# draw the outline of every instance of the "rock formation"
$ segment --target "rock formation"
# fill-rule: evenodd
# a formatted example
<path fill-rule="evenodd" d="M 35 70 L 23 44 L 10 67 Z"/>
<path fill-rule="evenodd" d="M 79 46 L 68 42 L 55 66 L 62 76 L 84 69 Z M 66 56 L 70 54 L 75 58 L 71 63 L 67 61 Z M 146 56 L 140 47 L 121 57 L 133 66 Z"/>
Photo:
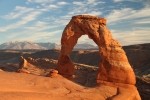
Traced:
<path fill-rule="evenodd" d="M 0 72 L 3 72 L 2 68 L 1 70 L 0 68 Z"/>
<path fill-rule="evenodd" d="M 54 69 L 50 70 L 49 76 L 51 77 L 55 77 L 58 76 L 58 71 Z"/>
<path fill-rule="evenodd" d="M 41 70 L 36 66 L 27 61 L 27 59 L 25 59 L 25 58 L 21 56 L 20 59 L 19 67 L 18 72 L 23 73 L 25 73 L 37 75 L 41 75 Z"/>
<path fill-rule="evenodd" d="M 53 77 L 57 76 L 58 71 L 53 69 L 56 67 L 55 66 L 57 65 L 57 61 L 52 59 L 44 58 L 37 58 L 37 59 L 30 57 L 25 57 L 25 58 L 21 56 L 20 59 L 18 72 L 22 73 L 35 74 L 33 75 L 48 76 Z"/>
<path fill-rule="evenodd" d="M 79 16 L 74 16 L 64 30 L 62 35 L 61 42 L 61 52 L 58 63 L 58 69 L 59 73 L 67 77 L 69 77 L 73 75 L 74 73 L 74 65 L 70 59 L 69 56 L 73 48 L 76 44 L 78 39 L 79 38 L 83 35 L 88 35 L 89 38 L 93 39 L 94 42 L 98 45 L 99 49 L 99 54 L 101 57 L 102 58 L 99 64 L 99 69 L 97 77 L 97 82 L 100 83 L 105 81 L 109 82 L 122 83 L 128 84 L 132 84 L 134 85 L 136 83 L 135 76 L 134 72 L 129 63 L 125 53 L 118 41 L 114 40 L 112 37 L 111 33 L 107 27 L 106 26 L 106 19 L 97 17 L 96 16 L 82 15 L 77 15 Z"/>
<path fill-rule="evenodd" d="M 138 92 L 135 86 L 134 86 L 136 82 L 135 75 L 129 63 L 125 53 L 118 41 L 113 39 L 111 33 L 107 27 L 106 26 L 106 19 L 97 17 L 96 16 L 82 15 L 76 15 L 78 16 L 74 16 L 64 30 L 62 35 L 61 42 L 61 50 L 60 55 L 58 60 L 58 64 L 57 68 L 59 73 L 63 75 L 64 77 L 71 78 L 74 73 L 74 67 L 75 67 L 69 56 L 70 55 L 73 48 L 76 44 L 79 38 L 83 35 L 88 35 L 88 37 L 92 39 L 98 46 L 99 50 L 99 55 L 101 56 L 101 60 L 99 62 L 99 68 L 97 76 L 97 83 L 101 85 L 105 85 L 112 86 L 117 88 L 117 95 L 114 96 L 109 99 L 114 100 L 141 100 Z"/>

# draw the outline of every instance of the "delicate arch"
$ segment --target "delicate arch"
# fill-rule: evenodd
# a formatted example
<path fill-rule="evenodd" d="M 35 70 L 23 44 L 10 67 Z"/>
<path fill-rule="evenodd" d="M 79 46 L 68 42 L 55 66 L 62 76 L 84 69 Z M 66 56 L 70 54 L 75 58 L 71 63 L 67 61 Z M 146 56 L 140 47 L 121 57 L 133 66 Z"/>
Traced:
<path fill-rule="evenodd" d="M 74 73 L 74 65 L 71 60 L 69 56 L 73 48 L 76 44 L 79 38 L 83 35 L 87 34 L 89 38 L 90 38 L 98 45 L 99 49 L 99 54 L 100 54 L 102 59 L 101 60 L 99 64 L 99 69 L 97 77 L 97 82 L 100 83 L 104 81 L 121 83 L 134 84 L 135 84 L 135 76 L 133 71 L 129 63 L 124 51 L 121 46 L 117 41 L 113 39 L 111 34 L 107 27 L 106 26 L 106 19 L 97 17 L 96 16 L 82 15 L 77 15 L 79 16 L 74 16 L 64 30 L 62 35 L 61 42 L 61 52 L 58 60 L 58 64 L 57 68 L 60 74 L 65 75 L 63 76 L 69 77 L 73 75 Z"/>

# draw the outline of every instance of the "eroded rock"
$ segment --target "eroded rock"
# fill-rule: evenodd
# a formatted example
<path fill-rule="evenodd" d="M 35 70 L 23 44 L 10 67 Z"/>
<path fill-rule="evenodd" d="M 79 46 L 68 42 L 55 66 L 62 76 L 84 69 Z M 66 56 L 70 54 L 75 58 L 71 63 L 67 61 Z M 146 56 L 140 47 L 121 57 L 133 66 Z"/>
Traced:
<path fill-rule="evenodd" d="M 74 74 L 74 66 L 72 62 L 69 57 L 70 54 L 73 48 L 76 44 L 78 39 L 79 38 L 83 35 L 87 35 L 98 45 L 99 49 L 99 53 L 102 59 L 101 60 L 99 64 L 99 69 L 97 77 L 97 82 L 106 81 L 113 82 L 131 84 L 136 84 L 135 75 L 129 63 L 125 53 L 118 41 L 113 39 L 111 33 L 107 27 L 106 26 L 106 19 L 97 17 L 96 16 L 82 15 L 77 15 L 79 16 L 74 16 L 64 30 L 62 35 L 61 42 L 61 52 L 58 63 L 58 70 L 60 74 L 70 76 Z"/>
<path fill-rule="evenodd" d="M 25 58 L 21 56 L 20 59 L 19 67 L 18 72 L 23 73 L 33 74 L 37 75 L 41 75 L 42 71 L 43 70 L 41 70 L 36 66 L 27 61 L 27 59 L 25 59 Z"/>
<path fill-rule="evenodd" d="M 57 77 L 58 75 L 58 71 L 54 69 L 51 69 L 49 75 L 49 76 L 53 78 L 53 77 Z"/>
<path fill-rule="evenodd" d="M 61 42 L 61 52 L 58 60 L 58 64 L 57 68 L 59 73 L 66 77 L 71 77 L 74 73 L 74 69 L 75 67 L 73 63 L 70 58 L 70 55 L 73 48 L 76 44 L 79 38 L 83 35 L 88 35 L 88 37 L 92 39 L 98 46 L 99 50 L 99 55 L 101 56 L 101 60 L 99 62 L 99 68 L 97 76 L 97 83 L 100 84 L 107 85 L 118 88 L 118 92 L 115 96 L 110 98 L 112 100 L 126 100 L 126 98 L 129 100 L 141 100 L 137 90 L 135 86 L 134 86 L 136 82 L 135 75 L 132 68 L 128 61 L 127 57 L 119 42 L 116 40 L 114 40 L 109 30 L 106 26 L 106 19 L 97 17 L 96 16 L 82 15 L 77 15 L 79 16 L 74 16 L 65 28 L 62 35 Z M 130 92 L 134 92 L 131 95 Z"/>
<path fill-rule="evenodd" d="M 18 72 L 31 74 L 43 76 L 51 76 L 51 74 L 54 76 L 55 76 L 57 75 L 53 75 L 54 74 L 57 72 L 55 70 L 54 73 L 52 74 L 50 71 L 53 71 L 51 70 L 56 68 L 55 67 L 57 64 L 57 60 L 50 59 L 46 58 L 39 58 L 25 57 L 25 58 L 21 56 L 20 59 L 19 67 Z"/>

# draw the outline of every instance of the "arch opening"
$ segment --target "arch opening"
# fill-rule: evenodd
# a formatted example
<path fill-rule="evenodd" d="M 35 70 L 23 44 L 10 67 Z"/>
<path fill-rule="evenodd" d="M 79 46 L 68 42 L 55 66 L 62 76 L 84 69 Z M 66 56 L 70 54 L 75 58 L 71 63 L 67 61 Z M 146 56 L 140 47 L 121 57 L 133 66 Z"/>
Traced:
<path fill-rule="evenodd" d="M 73 62 L 75 66 L 75 69 L 73 81 L 84 86 L 88 87 L 92 87 L 96 86 L 96 78 L 98 71 L 98 65 L 100 60 L 100 56 L 98 54 L 98 49 L 96 44 L 93 40 L 89 38 L 87 34 L 84 35 L 83 35 L 78 39 L 77 43 L 74 47 L 70 55 L 70 57 Z"/>
<path fill-rule="evenodd" d="M 74 46 L 73 50 L 84 50 L 93 49 L 97 49 L 97 45 L 96 44 L 93 40 L 89 38 L 87 34 L 84 35 L 83 35 L 77 40 L 77 44 Z"/>

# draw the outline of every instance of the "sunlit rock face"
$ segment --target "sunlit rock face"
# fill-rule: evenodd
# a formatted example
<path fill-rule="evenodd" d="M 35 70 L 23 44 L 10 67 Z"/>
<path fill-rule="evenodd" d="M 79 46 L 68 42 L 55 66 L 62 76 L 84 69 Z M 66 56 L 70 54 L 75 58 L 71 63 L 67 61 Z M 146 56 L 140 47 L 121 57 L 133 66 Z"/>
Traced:
<path fill-rule="evenodd" d="M 118 83 L 132 84 L 134 85 L 136 83 L 135 76 L 134 72 L 129 63 L 125 53 L 118 41 L 113 39 L 111 33 L 107 27 L 106 24 L 106 19 L 88 15 L 76 15 L 78 16 L 73 16 L 71 20 L 65 28 L 62 35 L 61 42 L 61 52 L 58 60 L 58 64 L 57 68 L 60 74 L 61 74 L 67 77 L 71 77 L 74 73 L 74 65 L 69 56 L 73 48 L 76 44 L 79 38 L 83 35 L 88 35 L 88 37 L 92 39 L 97 45 L 99 48 L 99 55 L 101 56 L 101 60 L 99 62 L 99 68 L 97 76 L 97 83 L 111 82 Z"/>

